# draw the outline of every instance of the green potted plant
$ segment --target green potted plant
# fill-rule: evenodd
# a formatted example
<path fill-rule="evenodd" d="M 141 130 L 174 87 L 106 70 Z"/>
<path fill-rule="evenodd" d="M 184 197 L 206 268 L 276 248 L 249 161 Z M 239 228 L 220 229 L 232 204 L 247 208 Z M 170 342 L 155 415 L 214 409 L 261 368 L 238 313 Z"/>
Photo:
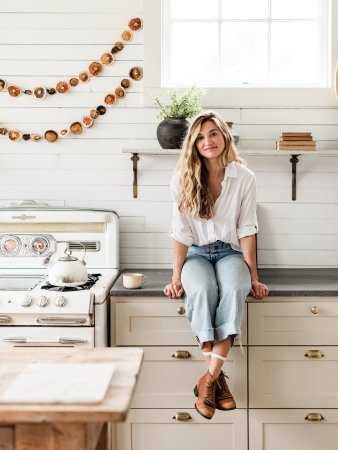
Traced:
<path fill-rule="evenodd" d="M 174 149 L 181 148 L 186 133 L 190 123 L 185 119 L 191 118 L 198 114 L 202 109 L 200 103 L 201 97 L 205 95 L 206 91 L 193 85 L 192 87 L 181 93 L 180 93 L 175 89 L 168 91 L 169 103 L 164 103 L 161 96 L 154 97 L 154 104 L 159 110 L 158 117 L 163 119 L 159 124 L 157 130 L 157 138 L 162 148 L 167 149 Z"/>

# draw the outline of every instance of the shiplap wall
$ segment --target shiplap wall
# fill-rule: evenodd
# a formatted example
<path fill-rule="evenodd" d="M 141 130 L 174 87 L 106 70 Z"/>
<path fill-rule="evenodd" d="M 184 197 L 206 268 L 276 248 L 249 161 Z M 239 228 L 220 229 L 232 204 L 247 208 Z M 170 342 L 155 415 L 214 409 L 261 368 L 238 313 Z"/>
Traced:
<path fill-rule="evenodd" d="M 98 119 L 94 127 L 79 136 L 69 136 L 55 143 L 11 142 L 6 138 L 0 138 L 0 204 L 22 199 L 32 199 L 47 201 L 51 204 L 115 209 L 121 217 L 121 267 L 170 267 L 172 259 L 172 243 L 167 234 L 171 218 L 171 201 L 168 185 L 177 157 L 171 156 L 141 156 L 139 163 L 139 199 L 132 199 L 132 164 L 129 156 L 121 153 L 122 148 L 153 148 L 158 146 L 155 136 L 158 121 L 154 108 L 143 108 L 143 81 L 132 83 L 127 96 Z M 0 77 L 27 88 L 39 85 L 53 86 L 62 79 L 68 79 L 85 69 L 117 40 L 131 17 L 142 15 L 143 7 L 142 0 L 107 1 L 71 0 L 46 1 L 42 0 L 14 0 L 1 4 L 0 23 Z M 288 157 L 251 156 L 246 158 L 249 166 L 257 175 L 259 209 L 259 265 L 263 267 L 338 266 L 338 158 L 302 157 L 298 166 L 297 202 L 291 202 L 291 167 Z M 92 108 L 102 103 L 105 94 L 116 87 L 132 66 L 143 65 L 143 32 L 134 33 L 134 39 L 117 57 L 115 63 L 88 84 L 77 86 L 70 95 L 58 95 L 39 101 L 24 95 L 14 99 L 4 92 L 0 92 L 0 125 L 29 132 L 43 133 L 47 129 L 61 130 L 66 125 L 78 120 Z M 319 149 L 338 149 L 338 108 L 247 108 L 243 107 L 216 110 L 228 121 L 235 121 L 234 126 L 241 136 L 241 148 L 273 149 L 281 130 L 311 130 Z"/>

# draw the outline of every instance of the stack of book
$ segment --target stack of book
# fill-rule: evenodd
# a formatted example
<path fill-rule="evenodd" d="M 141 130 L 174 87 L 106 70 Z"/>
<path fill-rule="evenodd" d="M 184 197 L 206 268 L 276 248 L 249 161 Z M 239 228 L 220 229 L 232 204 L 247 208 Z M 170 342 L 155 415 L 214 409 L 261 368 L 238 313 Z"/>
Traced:
<path fill-rule="evenodd" d="M 316 141 L 313 141 L 312 137 L 311 132 L 282 132 L 279 141 L 277 141 L 276 146 L 277 150 L 292 150 L 309 151 L 316 150 Z"/>

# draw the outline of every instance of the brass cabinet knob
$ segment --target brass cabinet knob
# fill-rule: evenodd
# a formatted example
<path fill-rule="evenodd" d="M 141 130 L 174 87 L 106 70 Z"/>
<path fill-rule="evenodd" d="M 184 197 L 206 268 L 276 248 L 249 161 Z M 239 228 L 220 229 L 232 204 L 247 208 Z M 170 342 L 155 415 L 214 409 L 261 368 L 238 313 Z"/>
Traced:
<path fill-rule="evenodd" d="M 318 314 L 319 312 L 319 307 L 317 306 L 312 306 L 311 309 L 311 313 L 314 314 Z"/>
<path fill-rule="evenodd" d="M 305 420 L 316 422 L 324 420 L 324 417 L 319 413 L 309 413 L 305 418 Z"/>
<path fill-rule="evenodd" d="M 186 359 L 191 357 L 191 355 L 188 351 L 184 350 L 176 350 L 174 354 L 172 356 L 173 358 L 182 359 Z"/>
<path fill-rule="evenodd" d="M 172 418 L 175 420 L 180 421 L 188 421 L 192 419 L 191 415 L 189 413 L 185 412 L 176 412 Z"/>
<path fill-rule="evenodd" d="M 319 350 L 310 350 L 306 352 L 304 356 L 310 358 L 320 358 L 324 357 L 324 354 Z"/>
<path fill-rule="evenodd" d="M 181 306 L 177 308 L 177 313 L 180 315 L 184 315 L 185 313 L 185 308 Z"/>

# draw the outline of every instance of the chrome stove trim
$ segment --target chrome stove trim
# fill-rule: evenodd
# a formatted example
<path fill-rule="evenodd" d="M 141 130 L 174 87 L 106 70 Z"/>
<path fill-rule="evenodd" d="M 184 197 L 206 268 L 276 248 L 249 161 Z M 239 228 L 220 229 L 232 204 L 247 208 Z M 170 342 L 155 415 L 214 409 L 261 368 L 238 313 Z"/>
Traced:
<path fill-rule="evenodd" d="M 31 338 L 28 336 L 12 336 L 10 337 L 5 337 L 1 339 L 4 342 L 12 343 L 29 344 L 35 343 L 42 344 L 54 344 L 56 343 L 69 345 L 72 344 L 77 344 L 86 343 L 89 341 L 85 339 L 74 338 L 70 337 L 61 337 L 57 339 L 52 340 L 47 338 L 46 339 L 42 338 Z"/>
<path fill-rule="evenodd" d="M 80 240 L 82 241 L 68 241 L 67 244 L 67 249 L 69 250 L 76 251 L 80 251 L 85 249 L 88 252 L 98 252 L 100 249 L 100 242 L 98 241 L 93 241 L 87 240 L 89 241 L 84 241 Z"/>
<path fill-rule="evenodd" d="M 6 211 L 11 210 L 15 211 L 24 209 L 28 211 L 38 210 L 47 211 L 45 210 L 54 211 L 94 211 L 112 213 L 119 217 L 118 213 L 114 210 L 97 208 L 75 207 L 59 206 L 51 206 L 46 203 L 40 203 L 33 201 L 29 201 L 27 200 L 20 203 L 10 203 L 4 206 L 0 206 L 0 211 Z"/>
<path fill-rule="evenodd" d="M 78 325 L 86 323 L 88 321 L 84 318 L 77 318 L 57 317 L 52 316 L 48 317 L 38 317 L 36 320 L 37 323 L 44 325 L 68 325 L 66 326 L 73 325 Z"/>

